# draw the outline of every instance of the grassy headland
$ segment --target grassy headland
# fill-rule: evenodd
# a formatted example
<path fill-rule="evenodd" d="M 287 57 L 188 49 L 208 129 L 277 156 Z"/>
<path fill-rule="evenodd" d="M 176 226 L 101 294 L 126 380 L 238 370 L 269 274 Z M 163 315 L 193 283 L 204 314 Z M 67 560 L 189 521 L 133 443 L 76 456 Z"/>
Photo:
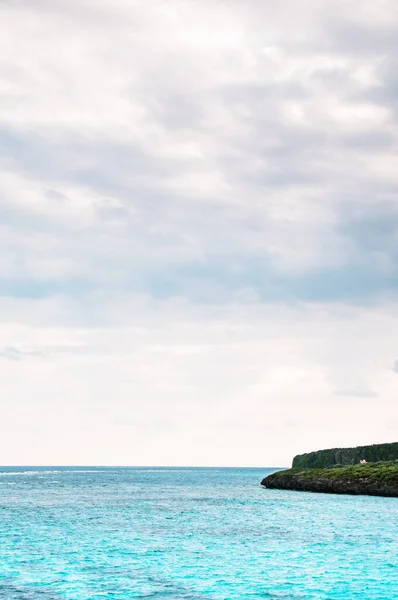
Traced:
<path fill-rule="evenodd" d="M 391 461 L 398 460 L 398 442 L 394 443 L 389 443 L 347 448 L 337 448 L 322 450 L 300 455 L 294 457 L 292 467 L 295 468 L 325 468 L 337 465 L 353 465 L 358 464 L 361 460 L 365 460 L 370 463 Z"/>
<path fill-rule="evenodd" d="M 398 497 L 398 459 L 397 461 L 381 462 L 324 468 L 294 468 L 274 473 L 263 479 L 261 484 L 267 488 L 342 494 L 360 494 L 382 496 Z"/>

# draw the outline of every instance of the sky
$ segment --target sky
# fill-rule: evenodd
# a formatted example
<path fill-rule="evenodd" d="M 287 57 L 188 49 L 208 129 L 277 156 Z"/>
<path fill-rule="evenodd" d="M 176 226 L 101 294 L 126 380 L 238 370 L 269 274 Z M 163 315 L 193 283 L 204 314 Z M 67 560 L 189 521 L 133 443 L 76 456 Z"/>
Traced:
<path fill-rule="evenodd" d="M 0 42 L 0 465 L 145 465 L 288 466 L 295 454 L 322 448 L 398 441 L 398 3 L 394 0 L 193 0 L 0 0 L 1 37 Z"/>

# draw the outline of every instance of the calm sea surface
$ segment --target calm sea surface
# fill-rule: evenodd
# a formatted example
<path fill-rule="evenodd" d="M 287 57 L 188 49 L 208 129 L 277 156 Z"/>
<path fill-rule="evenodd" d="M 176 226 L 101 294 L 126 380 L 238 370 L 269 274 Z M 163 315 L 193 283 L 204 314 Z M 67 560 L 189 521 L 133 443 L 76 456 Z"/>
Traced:
<path fill-rule="evenodd" d="M 220 600 L 269 599 L 398 600 L 398 499 L 342 496 L 265 490 L 258 484 L 268 469 L 64 468 L 0 468 L 0 598 L 8 600 L 125 600 L 135 598 L 151 599 Z"/>

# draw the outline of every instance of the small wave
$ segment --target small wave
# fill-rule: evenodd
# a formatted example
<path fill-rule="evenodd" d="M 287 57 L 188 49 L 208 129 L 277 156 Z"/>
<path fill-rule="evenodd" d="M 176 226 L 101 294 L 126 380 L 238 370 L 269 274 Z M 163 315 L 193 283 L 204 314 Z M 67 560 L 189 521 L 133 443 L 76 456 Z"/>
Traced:
<path fill-rule="evenodd" d="M 6 477 L 7 476 L 27 476 L 44 474 L 50 472 L 42 471 L 16 471 L 14 472 L 10 471 L 8 472 L 0 472 L 0 476 Z"/>
<path fill-rule="evenodd" d="M 130 471 L 128 470 L 134 471 L 134 470 L 141 473 L 150 472 L 163 473 L 167 472 L 171 472 L 175 473 L 182 472 L 186 473 L 189 472 L 193 472 L 197 471 L 197 469 L 177 468 L 163 468 L 159 467 L 159 468 L 148 469 L 142 468 L 136 468 L 126 469 L 126 471 Z"/>
<path fill-rule="evenodd" d="M 105 473 L 110 471 L 106 469 L 93 469 L 89 470 L 77 469 L 72 469 L 68 470 L 64 469 L 57 469 L 55 470 L 38 470 L 16 471 L 0 471 L 0 476 L 30 476 L 39 475 L 37 476 L 52 474 L 63 475 L 61 474 L 82 473 Z"/>
<path fill-rule="evenodd" d="M 90 473 L 110 473 L 114 472 L 121 473 L 153 473 L 185 473 L 196 472 L 199 470 L 195 468 L 164 468 L 160 467 L 156 468 L 130 467 L 107 467 L 103 468 L 99 467 L 99 468 L 88 469 L 76 468 L 69 469 L 61 468 L 41 470 L 33 469 L 35 470 L 13 471 L 0 471 L 0 477 L 13 476 L 27 476 L 57 474 L 61 475 L 66 474 L 81 473 L 85 474 Z"/>

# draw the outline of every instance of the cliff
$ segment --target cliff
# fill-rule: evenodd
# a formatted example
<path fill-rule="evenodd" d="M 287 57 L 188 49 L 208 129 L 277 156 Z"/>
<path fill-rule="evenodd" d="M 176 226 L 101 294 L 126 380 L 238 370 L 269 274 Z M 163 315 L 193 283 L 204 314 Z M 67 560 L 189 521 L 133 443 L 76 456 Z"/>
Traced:
<path fill-rule="evenodd" d="M 392 443 L 380 444 L 350 448 L 337 448 L 318 451 L 296 456 L 293 460 L 292 468 L 326 468 L 338 465 L 354 465 L 359 463 L 363 459 L 369 462 L 391 461 L 398 460 L 398 443 Z"/>
<path fill-rule="evenodd" d="M 273 473 L 262 480 L 261 484 L 267 488 L 274 489 L 318 492 L 342 494 L 362 494 L 366 495 L 398 497 L 398 461 L 393 461 L 341 467 L 323 468 L 322 469 L 310 468 L 305 469 L 297 468 Z"/>

